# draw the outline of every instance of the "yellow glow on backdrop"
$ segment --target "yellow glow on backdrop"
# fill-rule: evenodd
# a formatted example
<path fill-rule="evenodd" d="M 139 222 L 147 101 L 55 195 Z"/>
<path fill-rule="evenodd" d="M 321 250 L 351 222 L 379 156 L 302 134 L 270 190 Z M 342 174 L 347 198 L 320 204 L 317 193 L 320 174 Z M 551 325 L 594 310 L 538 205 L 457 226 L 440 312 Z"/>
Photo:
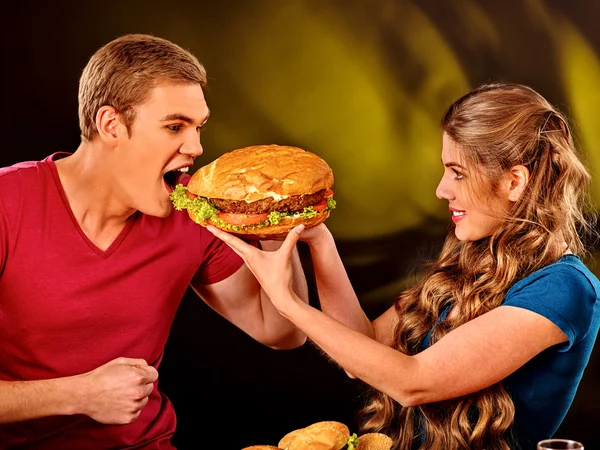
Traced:
<path fill-rule="evenodd" d="M 575 123 L 578 139 L 595 173 L 600 175 L 600 128 L 595 110 L 600 102 L 600 72 L 598 55 L 580 31 L 546 2 L 530 0 L 509 4 L 467 0 L 440 3 L 441 14 L 432 3 L 409 0 L 372 0 L 368 2 L 259 0 L 251 2 L 231 1 L 227 7 L 191 5 L 189 10 L 145 11 L 154 33 L 171 39 L 192 50 L 207 67 L 209 78 L 207 97 L 213 114 L 204 135 L 205 155 L 197 160 L 197 167 L 236 147 L 261 143 L 275 143 L 297 145 L 320 154 L 332 165 L 336 178 L 335 188 L 338 208 L 327 223 L 339 239 L 375 238 L 423 227 L 430 218 L 448 221 L 448 211 L 434 193 L 441 172 L 439 119 L 451 102 L 480 82 L 487 80 L 515 81 L 533 85 L 545 95 L 560 99 Z M 120 28 L 129 31 L 137 8 L 131 2 L 107 5 L 120 19 Z M 515 34 L 524 39 L 535 38 L 542 47 L 533 64 L 525 42 L 513 38 Z M 595 199 L 600 204 L 600 183 L 596 174 L 593 186 Z M 526 49 L 511 47 L 515 41 Z M 516 28 L 507 26 L 514 20 Z"/>
<path fill-rule="evenodd" d="M 569 104 L 569 112 L 575 123 L 575 129 L 579 144 L 586 155 L 588 162 L 593 174 L 592 193 L 597 206 L 600 206 L 600 120 L 598 110 L 600 103 L 600 60 L 589 44 L 571 24 L 566 23 L 561 27 L 563 31 L 559 40 L 560 46 L 560 52 L 562 63 L 560 67 L 561 73 L 568 96 Z"/>
<path fill-rule="evenodd" d="M 441 137 L 438 123 L 444 109 L 454 97 L 466 91 L 467 83 L 457 60 L 437 29 L 419 9 L 406 3 L 400 11 L 394 2 L 386 2 L 389 31 L 407 51 L 407 64 L 418 64 L 421 74 L 418 90 L 394 78 L 389 66 L 403 67 L 401 62 L 388 60 L 394 56 L 383 53 L 379 37 L 381 21 L 371 23 L 358 11 L 346 10 L 346 14 L 355 14 L 354 20 L 363 24 L 359 29 L 348 25 L 351 21 L 339 21 L 339 11 L 326 7 L 310 8 L 306 2 L 282 2 L 262 8 L 260 3 L 253 6 L 252 14 L 263 26 L 257 28 L 242 15 L 230 24 L 231 42 L 237 42 L 236 72 L 229 75 L 245 98 L 289 140 L 280 144 L 298 145 L 318 153 L 330 163 L 336 176 L 335 189 L 339 207 L 330 220 L 331 229 L 340 237 L 364 237 L 388 233 L 419 224 L 424 214 L 435 214 L 443 209 L 433 193 L 441 171 L 440 160 Z M 253 122 L 230 132 L 255 139 Z M 258 142 L 247 140 L 248 145 Z"/>
<path fill-rule="evenodd" d="M 471 0 L 455 0 L 450 3 L 457 14 L 458 19 L 461 21 L 461 29 L 465 40 L 471 45 L 484 45 L 495 51 L 499 49 L 501 42 L 501 38 L 492 18 L 485 12 L 481 5 Z"/>
<path fill-rule="evenodd" d="M 600 120 L 598 116 L 598 105 L 600 105 L 600 60 L 593 48 L 571 22 L 564 17 L 556 13 L 552 13 L 540 0 L 529 0 L 525 3 L 529 8 L 532 19 L 542 25 L 552 40 L 560 63 L 557 68 L 565 91 L 567 95 L 568 104 L 565 112 L 574 124 L 573 128 L 577 146 L 584 154 L 592 175 L 593 181 L 591 187 L 591 191 L 597 206 L 600 205 Z"/>

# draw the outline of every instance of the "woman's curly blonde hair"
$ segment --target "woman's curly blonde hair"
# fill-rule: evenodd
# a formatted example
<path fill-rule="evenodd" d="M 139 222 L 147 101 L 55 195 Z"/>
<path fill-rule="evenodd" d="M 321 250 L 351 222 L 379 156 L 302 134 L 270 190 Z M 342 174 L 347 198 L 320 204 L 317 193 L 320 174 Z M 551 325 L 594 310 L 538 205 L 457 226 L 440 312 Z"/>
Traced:
<path fill-rule="evenodd" d="M 565 242 L 570 251 L 578 255 L 585 254 L 583 235 L 593 231 L 589 214 L 593 214 L 587 190 L 590 180 L 588 172 L 578 157 L 567 121 L 550 103 L 532 89 L 525 86 L 512 84 L 487 84 L 458 99 L 449 109 L 442 120 L 442 130 L 461 150 L 468 166 L 491 181 L 491 193 L 505 172 L 516 165 L 526 166 L 530 173 L 529 181 L 520 199 L 503 219 L 503 225 L 491 236 L 475 242 L 460 242 L 450 231 L 438 259 L 429 265 L 425 274 L 415 286 L 401 293 L 395 305 L 399 319 L 395 332 L 394 348 L 408 355 L 419 353 L 429 331 L 431 345 L 450 331 L 500 305 L 509 289 L 516 281 L 557 260 L 565 250 Z M 396 449 L 415 448 L 437 450 L 468 449 L 507 450 L 512 446 L 510 431 L 514 416 L 514 404 L 500 381 L 482 390 L 454 399 L 404 408 L 384 393 L 373 390 L 370 401 L 362 411 L 364 431 L 383 431 L 393 437 Z M 440 314 L 451 309 L 453 314 L 439 323 Z"/>

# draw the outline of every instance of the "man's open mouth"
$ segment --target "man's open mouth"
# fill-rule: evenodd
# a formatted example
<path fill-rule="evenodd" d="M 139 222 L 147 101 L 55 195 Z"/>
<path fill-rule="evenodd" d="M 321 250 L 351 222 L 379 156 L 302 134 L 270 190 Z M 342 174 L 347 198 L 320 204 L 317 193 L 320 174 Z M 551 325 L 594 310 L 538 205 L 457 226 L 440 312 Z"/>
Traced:
<path fill-rule="evenodd" d="M 172 191 L 188 171 L 189 167 L 186 166 L 181 168 L 170 171 L 164 174 L 163 177 L 165 183 Z"/>

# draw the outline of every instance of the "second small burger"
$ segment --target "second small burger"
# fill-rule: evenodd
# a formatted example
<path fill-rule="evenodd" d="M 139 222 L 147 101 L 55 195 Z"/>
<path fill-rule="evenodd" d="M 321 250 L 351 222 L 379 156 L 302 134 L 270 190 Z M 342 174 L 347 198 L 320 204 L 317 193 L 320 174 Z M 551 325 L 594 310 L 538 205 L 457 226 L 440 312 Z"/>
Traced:
<path fill-rule="evenodd" d="M 223 155 L 194 173 L 186 186 L 178 185 L 170 196 L 176 210 L 186 209 L 190 217 L 201 226 L 213 225 L 223 230 L 243 235 L 283 235 L 297 225 L 314 226 L 326 220 L 335 205 L 331 188 L 334 180 L 332 170 L 324 160 L 315 154 L 296 147 L 272 145 L 258 145 L 235 150 Z"/>

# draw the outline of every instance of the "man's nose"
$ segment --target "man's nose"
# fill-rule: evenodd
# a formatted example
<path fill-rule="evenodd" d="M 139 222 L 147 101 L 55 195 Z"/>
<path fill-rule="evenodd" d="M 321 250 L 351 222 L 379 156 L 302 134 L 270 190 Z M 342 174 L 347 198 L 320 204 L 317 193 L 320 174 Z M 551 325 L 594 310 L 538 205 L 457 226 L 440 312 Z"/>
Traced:
<path fill-rule="evenodd" d="M 196 137 L 195 139 L 191 139 L 183 143 L 179 151 L 184 154 L 189 155 L 193 158 L 200 156 L 203 152 L 203 148 L 200 140 Z"/>

